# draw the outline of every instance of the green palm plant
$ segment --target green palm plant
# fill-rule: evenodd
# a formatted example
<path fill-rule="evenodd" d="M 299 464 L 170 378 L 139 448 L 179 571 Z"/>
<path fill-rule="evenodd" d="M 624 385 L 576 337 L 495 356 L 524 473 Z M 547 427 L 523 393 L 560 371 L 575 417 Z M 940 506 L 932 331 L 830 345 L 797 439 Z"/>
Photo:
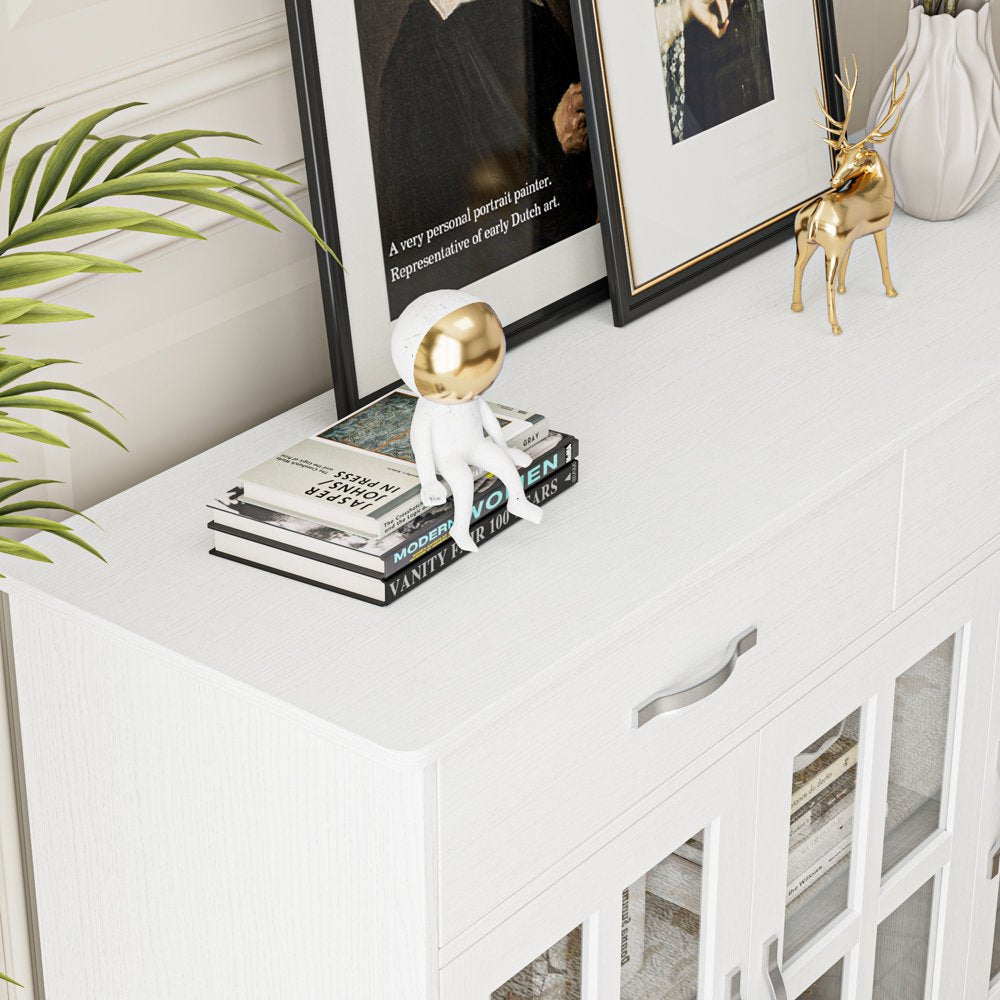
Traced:
<path fill-rule="evenodd" d="M 8 198 L 7 237 L 0 240 L 0 292 L 20 289 L 76 274 L 136 272 L 140 269 L 106 257 L 39 247 L 57 240 L 102 232 L 129 230 L 190 239 L 204 239 L 198 232 L 174 220 L 113 202 L 140 196 L 199 206 L 274 230 L 278 227 L 246 200 L 262 202 L 308 232 L 325 251 L 336 257 L 298 207 L 275 184 L 298 184 L 293 177 L 251 161 L 199 155 L 191 141 L 223 137 L 256 143 L 249 135 L 205 130 L 184 130 L 138 136 L 126 134 L 96 135 L 95 130 L 110 117 L 143 102 L 134 102 L 99 111 L 80 120 L 57 139 L 36 145 L 22 156 L 12 176 Z M 34 374 L 52 366 L 75 363 L 65 359 L 12 355 L 0 344 L 0 433 L 54 447 L 69 447 L 58 435 L 12 414 L 24 411 L 47 411 L 82 424 L 124 448 L 124 444 L 93 416 L 85 400 L 110 406 L 85 388 Z M 8 535 L 16 528 L 51 533 L 101 558 L 100 553 L 69 527 L 39 512 L 80 513 L 61 502 L 27 499 L 23 494 L 56 481 L 36 478 L 0 477 L 0 554 L 51 563 L 48 555 Z M 74 321 L 93 318 L 81 310 L 28 297 L 0 297 L 0 324 L 19 325 Z M 14 133 L 41 107 L 0 129 L 0 189 Z M 17 462 L 13 457 L 0 451 L 0 462 Z"/>

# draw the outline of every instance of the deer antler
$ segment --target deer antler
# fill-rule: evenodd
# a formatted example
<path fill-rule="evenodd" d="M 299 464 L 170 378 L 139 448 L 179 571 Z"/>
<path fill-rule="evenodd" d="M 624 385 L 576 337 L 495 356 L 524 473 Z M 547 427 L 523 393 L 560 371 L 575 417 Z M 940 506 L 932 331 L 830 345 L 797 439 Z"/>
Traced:
<path fill-rule="evenodd" d="M 898 66 L 893 67 L 893 78 L 890 102 L 887 112 L 872 131 L 867 136 L 864 142 L 880 143 L 885 141 L 891 136 L 898 126 L 902 115 L 902 104 L 906 97 L 910 83 L 910 76 L 908 72 L 902 94 L 897 94 L 898 86 Z M 895 114 L 895 120 L 889 128 L 884 128 Z"/>
<path fill-rule="evenodd" d="M 851 117 L 854 98 L 857 90 L 859 75 L 856 57 L 852 57 L 853 61 L 853 80 L 848 67 L 846 55 L 843 61 L 843 76 L 835 74 L 835 79 L 845 94 L 845 111 L 843 120 L 837 120 L 830 114 L 818 92 L 816 94 L 817 102 L 827 122 L 813 121 L 821 128 L 829 133 L 824 140 L 835 149 L 839 149 L 846 145 L 847 128 Z"/>

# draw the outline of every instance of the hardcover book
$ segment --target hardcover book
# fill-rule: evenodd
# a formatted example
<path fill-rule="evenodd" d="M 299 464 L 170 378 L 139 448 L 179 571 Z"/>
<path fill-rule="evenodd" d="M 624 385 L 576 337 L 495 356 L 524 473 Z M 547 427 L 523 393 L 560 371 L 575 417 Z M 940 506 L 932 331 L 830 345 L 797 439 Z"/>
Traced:
<path fill-rule="evenodd" d="M 216 531 L 213 554 L 380 605 L 390 604 L 467 554 L 449 539 L 400 572 L 383 579 L 346 568 L 334 560 L 318 555 L 292 551 L 271 541 L 247 539 L 227 532 Z M 575 461 L 525 491 L 528 499 L 535 504 L 544 505 L 574 485 L 578 477 L 578 463 Z M 471 534 L 477 545 L 482 545 L 517 521 L 504 504 L 472 527 Z"/>
<path fill-rule="evenodd" d="M 790 835 L 793 840 L 803 831 L 814 827 L 847 796 L 853 796 L 856 783 L 856 768 L 853 767 L 791 815 Z"/>
<path fill-rule="evenodd" d="M 854 809 L 854 798 L 853 794 L 844 799 L 814 827 L 807 830 L 790 841 L 788 861 L 788 873 L 789 883 L 798 879 L 821 859 L 829 854 L 831 848 L 850 838 L 853 831 Z"/>
<path fill-rule="evenodd" d="M 421 513 L 420 485 L 408 432 L 418 397 L 402 390 L 396 390 L 243 474 L 240 478 L 246 500 L 278 511 L 299 515 L 329 526 L 373 539 L 382 539 Z M 508 446 L 524 450 L 547 436 L 546 418 L 491 402 Z"/>
<path fill-rule="evenodd" d="M 266 540 L 306 554 L 322 555 L 340 563 L 346 568 L 383 578 L 402 570 L 448 539 L 453 513 L 453 504 L 450 499 L 440 507 L 424 509 L 411 521 L 380 539 L 373 539 L 343 531 L 296 515 L 282 513 L 247 501 L 241 487 L 236 487 L 208 505 L 217 532 L 224 531 L 253 540 Z M 579 446 L 575 437 L 553 432 L 526 449 L 533 459 L 520 473 L 526 490 L 576 459 Z M 483 519 L 506 502 L 506 490 L 494 476 L 484 474 L 476 481 L 472 509 L 473 523 Z"/>
<path fill-rule="evenodd" d="M 792 789 L 791 810 L 793 814 L 825 788 L 834 782 L 857 763 L 858 753 L 857 741 L 849 736 L 840 736 L 825 753 L 800 771 L 794 773 Z"/>

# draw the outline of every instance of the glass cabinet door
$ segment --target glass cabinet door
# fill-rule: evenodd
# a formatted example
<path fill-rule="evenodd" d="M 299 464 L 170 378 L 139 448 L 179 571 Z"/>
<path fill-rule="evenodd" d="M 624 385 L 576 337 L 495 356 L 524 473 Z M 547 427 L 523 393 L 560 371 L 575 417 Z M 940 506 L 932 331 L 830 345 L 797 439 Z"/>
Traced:
<path fill-rule="evenodd" d="M 988 705 L 997 630 L 995 610 L 984 597 L 984 577 L 971 574 L 843 667 L 782 714 L 762 732 L 753 941 L 778 940 L 775 977 L 791 996 L 832 996 L 839 1000 L 948 1000 L 961 995 L 974 873 L 969 862 L 978 833 L 977 780 L 985 767 Z M 753 997 L 771 1000 L 765 989 Z"/>
<path fill-rule="evenodd" d="M 927 993 L 931 970 L 931 955 L 936 936 L 935 919 L 936 880 L 930 880 L 878 924 L 876 940 L 872 1000 L 921 1000 Z"/>
<path fill-rule="evenodd" d="M 701 911 L 704 886 L 704 830 L 686 841 L 623 892 L 622 909 L 621 1000 L 696 1000 L 699 994 L 699 964 L 702 950 Z"/>
<path fill-rule="evenodd" d="M 984 684 L 979 691 L 981 699 L 991 702 L 989 729 L 986 739 L 987 755 L 981 779 L 982 809 L 978 842 L 968 852 L 974 890 L 972 895 L 969 940 L 969 955 L 965 996 L 974 1000 L 1000 1000 L 1000 649 L 994 648 L 992 698 L 988 695 L 989 688 Z M 987 565 L 992 567 L 993 592 L 992 596 L 994 611 L 1000 618 L 1000 557 L 995 557 Z M 1000 634 L 1000 629 L 993 623 L 993 636 Z"/>
<path fill-rule="evenodd" d="M 583 1000 L 582 989 L 582 927 L 578 926 L 491 993 L 490 1000 Z"/>
<path fill-rule="evenodd" d="M 440 1000 L 729 1000 L 737 995 L 746 969 L 749 941 L 759 738 L 755 736 L 684 786 L 665 790 L 658 800 L 638 807 L 611 832 L 605 845 L 589 851 L 576 867 L 443 968 Z"/>
<path fill-rule="evenodd" d="M 793 954 L 847 910 L 849 901 L 849 877 L 854 850 L 854 833 L 858 779 L 861 710 L 857 709 L 793 758 L 789 809 L 785 920 L 785 954 Z"/>
<path fill-rule="evenodd" d="M 952 744 L 952 692 L 958 646 L 955 636 L 951 636 L 903 673 L 895 681 L 882 868 L 884 876 L 944 825 L 942 813 L 946 775 Z"/>

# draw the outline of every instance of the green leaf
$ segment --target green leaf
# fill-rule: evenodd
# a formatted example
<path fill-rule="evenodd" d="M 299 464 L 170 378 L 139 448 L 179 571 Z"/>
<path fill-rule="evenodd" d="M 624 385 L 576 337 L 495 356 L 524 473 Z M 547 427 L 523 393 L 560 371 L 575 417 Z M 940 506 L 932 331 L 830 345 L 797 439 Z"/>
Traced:
<path fill-rule="evenodd" d="M 5 386 L 24 375 L 45 367 L 57 364 L 75 364 L 79 363 L 65 359 L 33 359 L 21 358 L 15 359 L 10 356 L 0 355 L 0 387 Z"/>
<path fill-rule="evenodd" d="M 132 230 L 162 235 L 202 240 L 206 238 L 196 231 L 186 226 L 158 216 L 153 216 L 149 222 L 133 225 L 127 228 Z"/>
<path fill-rule="evenodd" d="M 95 419 L 86 413 L 66 413 L 65 416 L 77 422 L 94 430 L 120 447 L 123 451 L 128 451 L 127 446 L 114 434 Z"/>
<path fill-rule="evenodd" d="M 65 322 L 93 318 L 93 315 L 71 307 L 45 303 L 41 303 L 29 311 L 5 322 L 10 325 L 48 323 L 55 322 Z"/>
<path fill-rule="evenodd" d="M 78 261 L 82 266 L 76 272 L 97 273 L 126 273 L 139 272 L 139 269 L 119 261 L 103 257 L 75 252 L 50 251 L 42 252 L 27 251 L 18 254 L 0 257 L 0 271 L 4 262 L 16 260 L 29 264 L 32 259 L 38 259 L 40 264 L 42 258 L 58 258 L 67 262 Z"/>
<path fill-rule="evenodd" d="M 36 146 L 23 155 L 15 171 L 12 183 L 8 214 L 8 232 L 12 232 L 23 207 L 32 181 L 42 158 L 47 151 L 56 145 L 56 139 Z"/>
<path fill-rule="evenodd" d="M 37 531 L 66 532 L 71 532 L 72 528 L 45 517 L 36 517 L 24 514 L 0 514 L 0 526 L 10 528 L 18 528 L 33 529 Z"/>
<path fill-rule="evenodd" d="M 0 538 L 0 554 L 4 554 L 46 563 L 51 563 L 52 559 L 39 551 L 23 543 L 14 541 L 6 538 Z"/>
<path fill-rule="evenodd" d="M 0 433 L 5 433 L 37 442 L 58 447 L 68 448 L 67 443 L 54 434 L 36 426 L 9 416 L 0 415 Z"/>
<path fill-rule="evenodd" d="M 227 137 L 257 143 L 252 137 L 236 133 L 199 130 L 180 130 L 152 136 L 121 159 L 108 175 L 109 180 L 122 176 L 149 160 L 182 142 L 201 137 Z"/>
<path fill-rule="evenodd" d="M 0 257 L 0 289 L 22 288 L 29 285 L 42 283 L 80 272 L 87 268 L 87 263 L 74 255 L 66 253 L 24 253 Z"/>
<path fill-rule="evenodd" d="M 58 510 L 80 517 L 92 524 L 97 524 L 91 518 L 72 507 L 53 501 L 26 500 L 0 508 L 0 516 L 25 511 L 45 509 Z"/>
<path fill-rule="evenodd" d="M 321 237 L 311 222 L 298 207 L 294 202 L 279 190 L 260 178 L 255 178 L 254 182 L 266 190 L 269 194 L 262 193 L 254 188 L 244 185 L 237 185 L 235 189 L 265 202 L 305 230 L 325 252 L 331 256 L 343 268 L 343 264 L 340 258 L 326 242 Z"/>
<path fill-rule="evenodd" d="M 113 136 L 100 140 L 85 153 L 81 159 L 68 187 L 68 195 L 72 196 L 82 189 L 104 164 L 123 146 L 133 142 L 139 142 L 153 138 L 152 133 L 143 136 L 123 135 Z M 180 142 L 175 145 L 192 156 L 197 158 L 197 151 L 187 143 Z"/>
<path fill-rule="evenodd" d="M 10 528 L 29 529 L 38 532 L 45 532 L 74 544 L 100 559 L 106 561 L 97 550 L 84 540 L 70 527 L 49 518 L 23 515 L 0 515 L 0 528 Z"/>
<path fill-rule="evenodd" d="M 77 193 L 97 172 L 105 162 L 126 144 L 138 141 L 149 137 L 126 135 L 122 134 L 101 139 L 94 143 L 82 156 L 70 181 L 67 192 L 70 197 Z"/>
<path fill-rule="evenodd" d="M 45 381 L 45 382 L 24 383 L 0 393 L 0 409 L 5 405 L 3 401 L 12 397 L 42 391 L 62 391 L 75 393 L 97 401 L 118 413 L 114 406 L 91 391 L 66 383 Z"/>
<path fill-rule="evenodd" d="M 81 548 L 106 563 L 106 561 L 99 551 L 88 543 L 73 530 L 62 530 L 43 528 L 42 531 L 49 531 L 55 536 L 73 544 Z"/>
<path fill-rule="evenodd" d="M 177 188 L 199 187 L 220 188 L 227 187 L 231 182 L 224 178 L 211 176 L 178 172 L 140 172 L 104 182 L 93 187 L 85 189 L 51 209 L 46 215 L 94 202 L 107 197 L 126 195 L 148 195 Z"/>
<path fill-rule="evenodd" d="M 1 481 L 10 483 L 7 486 L 0 488 L 0 502 L 27 490 L 43 485 L 60 484 L 58 481 L 49 479 L 31 479 L 27 480 L 13 479 L 9 477 L 4 477 Z"/>
<path fill-rule="evenodd" d="M 40 181 L 35 203 L 33 218 L 37 218 L 54 193 L 55 190 L 84 141 L 98 123 L 119 112 L 139 105 L 144 102 L 130 102 L 118 106 L 101 110 L 82 119 L 73 125 L 58 141 L 47 163 Z"/>
<path fill-rule="evenodd" d="M 2 181 L 6 165 L 7 158 L 14 134 L 23 123 L 35 114 L 39 112 L 43 108 L 36 108 L 0 130 L 0 185 L 2 185 Z"/>
<path fill-rule="evenodd" d="M 24 988 L 22 984 L 13 979 L 2 972 L 0 972 L 0 980 L 7 982 L 20 988 Z M 0 175 L 2 175 L 2 165 L 0 165 Z"/>
<path fill-rule="evenodd" d="M 203 171 L 223 171 L 251 178 L 260 177 L 300 185 L 295 178 L 276 170 L 248 161 L 216 157 L 189 157 L 175 159 L 155 164 L 146 168 L 146 172 L 198 170 Z"/>
<path fill-rule="evenodd" d="M 0 324 L 8 323 L 15 319 L 35 306 L 41 304 L 39 300 L 27 298 L 0 298 Z"/>
<path fill-rule="evenodd" d="M 0 396 L 0 411 L 12 408 L 22 408 L 35 409 L 58 413 L 69 416 L 78 413 L 86 413 L 91 412 L 79 404 L 53 397 L 26 395 L 20 395 L 10 392 Z"/>
<path fill-rule="evenodd" d="M 253 222 L 266 228 L 277 231 L 277 227 L 264 216 L 237 199 L 201 188 L 184 188 L 165 193 L 152 193 L 152 197 L 167 198 L 174 200 L 182 200 L 188 203 L 208 208 L 218 212 Z"/>
<path fill-rule="evenodd" d="M 139 268 L 113 259 L 87 254 L 76 253 L 72 255 L 87 263 L 84 272 L 89 273 L 141 273 Z"/>
<path fill-rule="evenodd" d="M 0 242 L 0 253 L 19 246 L 49 240 L 95 232 L 125 229 L 189 238 L 204 239 L 201 235 L 188 227 L 141 210 L 128 208 L 101 206 L 86 206 L 48 214 L 15 230 L 4 240 Z"/>

